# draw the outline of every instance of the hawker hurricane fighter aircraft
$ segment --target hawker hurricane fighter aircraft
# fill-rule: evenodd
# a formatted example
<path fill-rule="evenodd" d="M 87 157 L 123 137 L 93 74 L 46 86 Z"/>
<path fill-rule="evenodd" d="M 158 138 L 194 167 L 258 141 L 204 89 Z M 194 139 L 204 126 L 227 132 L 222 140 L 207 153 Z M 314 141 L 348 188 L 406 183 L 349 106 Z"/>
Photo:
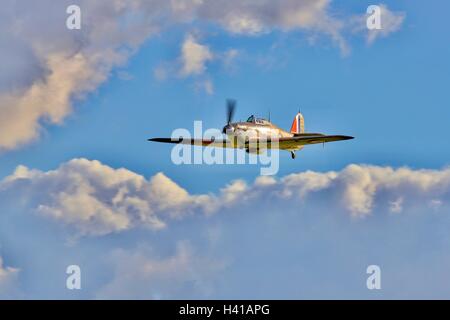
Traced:
<path fill-rule="evenodd" d="M 243 148 L 250 153 L 259 153 L 267 149 L 276 148 L 290 152 L 293 159 L 295 158 L 295 152 L 302 149 L 305 145 L 314 144 L 322 144 L 330 142 L 353 139 L 351 136 L 337 135 L 327 135 L 319 133 L 305 133 L 304 124 L 304 117 L 299 111 L 294 119 L 289 133 L 269 121 L 252 115 L 244 122 L 232 122 L 236 104 L 236 100 L 227 100 L 227 123 L 224 127 L 222 133 L 227 135 L 227 139 L 218 140 L 214 138 L 205 139 L 179 138 L 153 138 L 147 140 L 157 142 L 203 146 L 230 148 Z"/>

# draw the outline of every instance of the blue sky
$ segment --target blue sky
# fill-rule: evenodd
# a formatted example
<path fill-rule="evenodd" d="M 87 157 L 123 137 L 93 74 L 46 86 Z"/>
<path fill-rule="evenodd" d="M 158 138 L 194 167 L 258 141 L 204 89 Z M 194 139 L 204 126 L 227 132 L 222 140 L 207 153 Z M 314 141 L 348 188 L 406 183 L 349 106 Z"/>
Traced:
<path fill-rule="evenodd" d="M 64 52 L 64 59 L 80 52 L 88 64 L 76 72 L 87 85 L 69 85 L 69 107 L 60 121 L 46 120 L 45 112 L 37 121 L 41 129 L 23 143 L 5 147 L 20 130 L 0 131 L 6 139 L 0 140 L 0 197 L 1 201 L 0 258 L 0 295 L 9 298 L 403 298 L 448 298 L 448 216 L 450 185 L 447 168 L 450 151 L 447 140 L 450 98 L 447 93 L 450 70 L 450 46 L 446 39 L 448 3 L 438 2 L 385 1 L 390 21 L 399 24 L 369 44 L 366 31 L 356 25 L 372 2 L 321 2 L 316 13 L 306 1 L 261 2 L 246 13 L 264 27 L 264 32 L 237 30 L 215 15 L 228 7 L 222 1 L 211 2 L 210 6 L 178 11 L 159 3 L 152 4 L 170 17 L 158 30 L 147 35 L 147 21 L 154 17 L 150 5 L 142 5 L 140 13 L 127 19 L 136 19 L 136 29 L 123 31 L 124 39 L 104 26 L 109 21 L 123 21 L 128 9 L 109 12 L 107 3 L 96 6 L 78 2 L 88 22 L 80 31 L 58 30 L 41 37 L 27 31 L 30 21 L 48 18 L 48 31 L 66 18 L 64 2 L 50 12 L 37 8 L 33 19 L 25 5 L 5 6 L 3 14 L 12 17 L 2 24 L 9 28 L 12 21 L 29 21 L 14 35 L 22 43 L 0 54 L 5 62 L 28 46 L 39 63 L 31 69 L 48 68 L 35 77 L 22 59 L 5 76 L 15 76 L 1 82 L 0 111 L 4 126 L 8 120 L 17 129 L 29 113 L 59 104 L 51 101 L 63 87 L 42 86 L 50 93 L 35 104 L 25 107 L 23 115 L 12 117 L 10 107 L 19 106 L 31 85 L 20 79 L 28 77 L 34 83 L 50 83 L 49 75 L 59 73 L 46 59 Z M 174 165 L 170 160 L 171 145 L 147 143 L 146 138 L 170 136 L 174 128 L 192 129 L 194 120 L 202 120 L 205 128 L 221 128 L 225 121 L 225 100 L 230 97 L 238 100 L 236 119 L 245 119 L 251 114 L 266 116 L 270 109 L 272 122 L 287 130 L 298 109 L 304 113 L 307 131 L 356 136 L 356 140 L 305 147 L 294 162 L 288 153 L 282 153 L 276 183 L 262 194 L 256 182 L 260 167 L 252 165 Z M 160 230 L 143 218 L 127 211 L 125 227 L 115 217 L 124 214 L 113 203 L 109 181 L 121 177 L 118 168 L 125 168 L 130 180 L 118 184 L 150 206 L 139 214 L 153 213 L 167 225 Z M 181 76 L 183 43 L 190 37 L 214 56 L 196 72 Z M 289 22 L 265 12 L 281 12 L 292 3 L 312 16 L 314 23 Z M 83 290 L 65 290 L 66 265 L 79 264 L 83 271 Z M 383 290 L 366 290 L 366 269 L 372 263 L 382 267 Z M 143 176 L 150 193 L 172 195 L 172 205 L 133 190 L 140 180 L 135 175 Z M 160 172 L 177 186 L 162 180 L 167 189 L 154 190 L 150 179 Z M 287 177 L 312 171 L 319 175 L 290 184 Z M 342 49 L 329 28 L 337 23 L 342 26 L 337 32 L 348 48 Z M 94 205 L 86 205 L 93 198 L 113 212 L 111 217 Z M 293 196 L 307 182 L 320 187 L 308 187 L 307 195 Z M 13 174 L 18 165 L 39 171 Z M 227 185 L 242 191 L 237 194 L 222 191 Z M 90 161 L 81 165 L 69 161 L 80 157 Z M 409 167 L 409 171 L 390 172 L 387 168 Z M 143 265 L 155 266 L 153 274 L 139 268 Z M 65 200 L 81 208 L 78 216 Z M 201 87 L 206 81 L 213 86 L 212 93 Z M 103 165 L 96 177 L 94 159 Z M 237 52 L 232 61 L 225 60 L 230 51 Z M 181 187 L 189 194 L 187 201 L 177 188 Z M 243 189 L 232 183 L 236 180 L 246 184 Z M 88 65 L 92 74 L 83 80 Z M 330 171 L 338 176 L 324 179 Z M 203 200 L 194 197 L 200 194 L 210 198 Z M 7 275 L 2 286 L 1 270 Z M 0 41 L 9 41 L 5 33 Z M 92 197 L 85 201 L 84 192 Z M 158 70 L 166 73 L 158 78 Z M 120 277 L 129 273 L 136 277 Z"/>

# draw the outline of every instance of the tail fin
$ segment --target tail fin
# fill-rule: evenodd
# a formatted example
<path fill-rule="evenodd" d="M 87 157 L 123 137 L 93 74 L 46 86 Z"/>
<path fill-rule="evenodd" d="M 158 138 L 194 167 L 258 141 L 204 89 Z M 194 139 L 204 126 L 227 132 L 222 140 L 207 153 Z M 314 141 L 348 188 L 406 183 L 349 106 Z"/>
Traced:
<path fill-rule="evenodd" d="M 292 124 L 290 131 L 291 133 L 296 134 L 303 133 L 305 132 L 304 123 L 304 119 L 303 115 L 299 112 L 295 117 Z"/>

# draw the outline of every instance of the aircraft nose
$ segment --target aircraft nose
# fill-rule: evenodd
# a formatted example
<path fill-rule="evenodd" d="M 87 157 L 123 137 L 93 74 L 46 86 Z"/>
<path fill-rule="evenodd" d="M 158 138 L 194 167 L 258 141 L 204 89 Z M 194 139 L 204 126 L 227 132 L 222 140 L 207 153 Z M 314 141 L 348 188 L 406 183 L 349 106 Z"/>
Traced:
<path fill-rule="evenodd" d="M 234 131 L 234 127 L 231 125 L 229 124 L 225 126 L 224 125 L 222 133 L 224 134 L 231 133 Z"/>

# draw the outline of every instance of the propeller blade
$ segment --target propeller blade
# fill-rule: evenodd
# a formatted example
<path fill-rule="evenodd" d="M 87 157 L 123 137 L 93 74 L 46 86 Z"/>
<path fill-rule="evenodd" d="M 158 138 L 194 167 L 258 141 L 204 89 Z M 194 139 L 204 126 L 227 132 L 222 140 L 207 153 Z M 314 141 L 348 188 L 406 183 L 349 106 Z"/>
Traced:
<path fill-rule="evenodd" d="M 235 112 L 236 104 L 236 100 L 230 99 L 228 99 L 227 102 L 227 124 L 229 124 L 231 123 Z"/>

